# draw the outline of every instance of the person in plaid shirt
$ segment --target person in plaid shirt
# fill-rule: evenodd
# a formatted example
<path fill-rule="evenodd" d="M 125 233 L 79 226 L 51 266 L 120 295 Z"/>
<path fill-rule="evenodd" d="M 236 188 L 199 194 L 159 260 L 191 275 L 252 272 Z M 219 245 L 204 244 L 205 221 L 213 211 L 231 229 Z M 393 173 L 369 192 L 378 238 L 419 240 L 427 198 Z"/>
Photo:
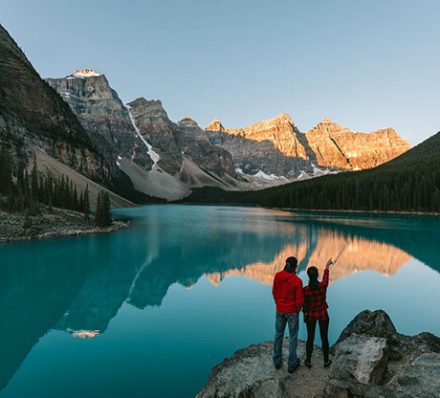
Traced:
<path fill-rule="evenodd" d="M 329 318 L 327 310 L 328 306 L 326 300 L 326 294 L 329 281 L 329 269 L 333 262 L 330 257 L 326 265 L 322 281 L 318 282 L 318 269 L 313 266 L 309 267 L 307 271 L 309 278 L 309 284 L 303 288 L 304 297 L 303 312 L 308 334 L 306 346 L 306 358 L 305 365 L 311 369 L 311 358 L 313 350 L 316 324 L 319 323 L 320 332 L 324 357 L 324 366 L 329 367 L 331 363 L 329 359 L 329 343 L 328 338 Z"/>

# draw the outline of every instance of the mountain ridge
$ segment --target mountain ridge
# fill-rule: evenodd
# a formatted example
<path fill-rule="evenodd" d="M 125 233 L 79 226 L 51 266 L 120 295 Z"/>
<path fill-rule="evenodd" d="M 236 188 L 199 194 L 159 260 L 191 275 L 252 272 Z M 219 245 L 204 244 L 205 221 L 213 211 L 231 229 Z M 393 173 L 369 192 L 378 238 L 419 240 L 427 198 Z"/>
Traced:
<path fill-rule="evenodd" d="M 243 128 L 226 128 L 219 119 L 213 119 L 204 130 L 208 132 L 214 131 L 239 136 L 246 139 L 252 139 L 256 141 L 270 141 L 277 150 L 285 156 L 305 159 L 311 161 L 316 167 L 344 170 L 355 170 L 371 168 L 390 160 L 411 148 L 409 143 L 405 140 L 392 128 L 384 128 L 369 132 L 356 132 L 336 123 L 326 116 L 320 122 L 305 133 L 301 133 L 295 125 L 291 116 L 286 113 L 282 113 L 272 118 L 258 121 Z M 289 138 L 289 134 L 296 137 L 293 140 Z"/>
<path fill-rule="evenodd" d="M 440 208 L 440 159 L 438 155 L 440 151 L 440 132 L 415 147 L 388 162 L 371 169 L 324 176 L 305 181 L 300 181 L 251 193 L 230 193 L 205 189 L 194 191 L 191 197 L 185 200 L 194 203 L 232 203 L 308 210 L 383 211 L 438 213 Z"/>

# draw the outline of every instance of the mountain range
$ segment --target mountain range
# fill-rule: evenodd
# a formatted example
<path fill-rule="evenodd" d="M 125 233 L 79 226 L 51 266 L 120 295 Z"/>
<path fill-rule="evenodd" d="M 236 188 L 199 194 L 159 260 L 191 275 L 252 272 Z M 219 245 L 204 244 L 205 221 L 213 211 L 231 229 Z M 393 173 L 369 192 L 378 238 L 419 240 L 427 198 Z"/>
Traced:
<path fill-rule="evenodd" d="M 87 183 L 91 188 L 92 201 L 100 189 L 109 189 L 113 206 L 126 206 L 133 202 L 145 202 L 153 200 L 177 200 L 188 196 L 196 188 L 210 187 L 228 191 L 252 191 L 329 174 L 373 168 L 392 159 L 411 149 L 409 145 L 395 130 L 388 128 L 369 133 L 354 132 L 326 118 L 309 131 L 302 134 L 289 115 L 284 113 L 243 128 L 227 128 L 216 118 L 205 128 L 201 128 L 196 121 L 188 117 L 176 122 L 170 120 L 161 102 L 140 97 L 125 105 L 104 75 L 91 69 L 78 70 L 65 77 L 42 80 L 10 35 L 0 25 L 0 142 L 11 148 L 17 165 L 19 160 L 27 162 L 36 153 L 38 165 L 57 173 L 67 174 L 82 189 Z"/>
<path fill-rule="evenodd" d="M 321 210 L 341 210 L 403 212 L 423 212 L 440 213 L 440 208 L 440 132 L 394 159 L 371 169 L 324 176 L 318 178 L 287 184 L 281 187 L 273 187 L 255 192 L 237 193 L 205 188 L 197 190 L 186 200 L 192 203 L 220 203 L 256 205 L 296 209 Z"/>

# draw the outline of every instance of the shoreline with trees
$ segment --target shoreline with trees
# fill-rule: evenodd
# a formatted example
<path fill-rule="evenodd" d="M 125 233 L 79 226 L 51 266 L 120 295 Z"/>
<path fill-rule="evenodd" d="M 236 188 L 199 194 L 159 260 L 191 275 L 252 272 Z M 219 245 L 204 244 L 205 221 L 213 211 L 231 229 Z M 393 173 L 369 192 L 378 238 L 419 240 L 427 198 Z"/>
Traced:
<path fill-rule="evenodd" d="M 126 222 L 114 221 L 111 216 L 111 206 L 109 194 L 102 190 L 98 196 L 95 214 L 91 210 L 88 185 L 84 190 L 78 190 L 68 176 L 60 175 L 56 176 L 49 171 L 44 173 L 38 170 L 35 156 L 30 168 L 23 163 L 17 165 L 13 163 L 11 155 L 6 147 L 2 146 L 0 150 L 0 243 L 11 242 L 34 239 L 40 239 L 58 236 L 72 236 L 115 231 L 129 226 Z"/>
<path fill-rule="evenodd" d="M 113 221 L 112 225 L 104 228 L 98 227 L 93 223 L 87 224 L 83 222 L 81 213 L 74 211 L 63 209 L 55 208 L 50 212 L 42 211 L 40 215 L 30 217 L 30 222 L 25 218 L 23 214 L 9 213 L 0 210 L 0 244 L 4 244 L 24 241 L 63 237 L 108 233 L 124 229 L 129 227 L 129 222 L 121 221 Z"/>

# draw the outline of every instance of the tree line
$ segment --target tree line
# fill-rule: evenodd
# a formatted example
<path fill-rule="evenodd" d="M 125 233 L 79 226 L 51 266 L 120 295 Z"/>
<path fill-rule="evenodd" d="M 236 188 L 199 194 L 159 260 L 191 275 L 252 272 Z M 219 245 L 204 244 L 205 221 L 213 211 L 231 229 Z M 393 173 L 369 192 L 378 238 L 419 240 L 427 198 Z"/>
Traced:
<path fill-rule="evenodd" d="M 35 156 L 29 172 L 23 161 L 19 162 L 14 174 L 13 169 L 13 159 L 6 147 L 2 146 L 0 150 L 0 208 L 9 212 L 25 212 L 30 215 L 35 215 L 41 212 L 41 205 L 46 205 L 50 210 L 55 207 L 82 212 L 86 222 L 90 222 L 90 202 L 88 185 L 82 190 L 78 190 L 69 177 L 64 175 L 56 176 L 49 171 L 43 173 L 38 170 Z M 108 193 L 103 191 L 99 193 L 95 219 L 96 223 L 99 227 L 105 227 L 111 225 L 110 200 Z"/>
<path fill-rule="evenodd" d="M 428 174 L 418 174 L 414 173 L 404 174 L 398 172 L 384 175 L 377 174 L 365 177 L 356 173 L 345 173 L 340 176 L 324 177 L 313 180 L 292 184 L 268 193 L 258 200 L 262 205 L 270 207 L 286 207 L 302 209 L 350 210 L 409 211 L 423 211 L 440 212 L 440 171 Z"/>

